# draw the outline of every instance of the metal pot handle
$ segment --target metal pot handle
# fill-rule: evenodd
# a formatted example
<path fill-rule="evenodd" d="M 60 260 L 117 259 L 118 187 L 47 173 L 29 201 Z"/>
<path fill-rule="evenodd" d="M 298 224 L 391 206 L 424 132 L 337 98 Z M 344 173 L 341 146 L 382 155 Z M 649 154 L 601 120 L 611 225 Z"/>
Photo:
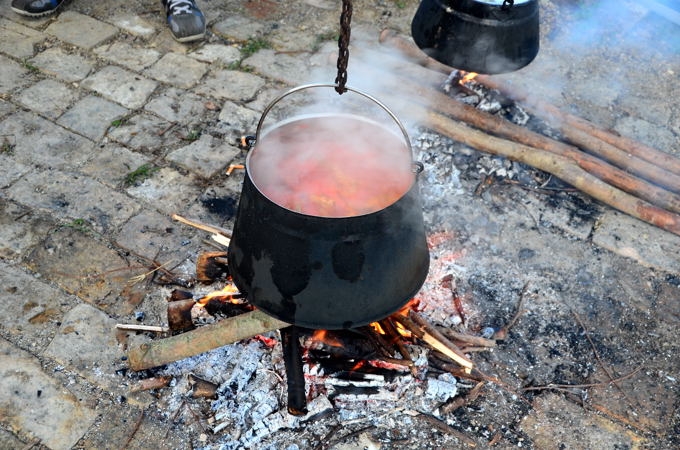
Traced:
<path fill-rule="evenodd" d="M 281 100 L 291 94 L 304 90 L 312 88 L 334 88 L 338 86 L 335 84 L 321 84 L 308 84 L 295 87 L 283 93 L 274 99 L 264 110 L 258 123 L 256 131 L 255 142 L 259 139 L 262 127 L 265 119 L 270 110 Z M 410 154 L 413 154 L 410 138 L 403 124 L 393 112 L 383 103 L 371 95 L 353 88 L 345 86 L 345 90 L 359 95 L 371 101 L 376 104 L 388 114 L 396 124 L 403 135 L 405 142 Z"/>

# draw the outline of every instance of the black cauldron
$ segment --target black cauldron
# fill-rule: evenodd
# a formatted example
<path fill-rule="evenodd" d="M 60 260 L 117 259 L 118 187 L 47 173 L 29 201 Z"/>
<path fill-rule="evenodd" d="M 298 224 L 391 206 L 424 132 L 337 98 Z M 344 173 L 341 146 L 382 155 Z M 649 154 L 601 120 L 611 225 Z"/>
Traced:
<path fill-rule="evenodd" d="M 451 67 L 465 71 L 489 74 L 505 73 L 517 70 L 529 64 L 537 55 L 539 48 L 539 11 L 538 0 L 422 0 L 412 22 L 412 36 L 416 44 L 429 56 Z"/>
<path fill-rule="evenodd" d="M 266 109 L 258 126 L 255 144 L 246 158 L 246 173 L 228 254 L 229 268 L 234 282 L 252 304 L 275 317 L 295 325 L 318 329 L 334 329 L 358 327 L 385 318 L 406 304 L 423 285 L 429 266 L 429 257 L 416 174 L 423 168 L 412 161 L 410 141 L 402 125 L 390 111 L 374 98 L 353 89 L 347 90 L 376 102 L 395 120 L 404 135 L 400 136 L 372 119 L 336 113 L 297 116 L 276 124 L 261 134 L 263 120 L 273 105 L 291 93 L 314 87 L 335 87 L 331 85 L 305 85 L 291 90 L 279 97 Z M 325 124 L 336 122 L 370 128 L 383 141 L 399 143 L 399 160 L 407 151 L 408 180 L 402 179 L 395 199 L 387 204 L 371 204 L 368 210 L 354 211 L 356 204 L 338 210 L 338 205 L 356 194 L 356 180 L 350 180 L 331 210 L 326 199 L 315 204 L 319 211 L 305 209 L 305 204 L 285 198 L 295 198 L 306 182 L 304 175 L 296 176 L 291 186 L 267 185 L 271 170 L 284 170 L 279 160 L 271 167 L 264 163 L 279 150 L 272 137 L 282 134 L 295 137 L 295 144 L 306 145 L 303 134 L 320 130 L 326 140 Z M 329 142 L 342 146 L 344 138 L 356 135 L 351 128 L 339 136 L 333 136 Z M 371 181 L 379 187 L 390 183 L 383 175 L 376 175 Z M 325 163 L 334 156 L 320 154 L 319 163 Z M 387 159 L 380 164 L 388 165 L 394 162 Z M 325 151 L 314 146 L 313 152 Z M 328 174 L 339 168 L 333 165 Z"/>

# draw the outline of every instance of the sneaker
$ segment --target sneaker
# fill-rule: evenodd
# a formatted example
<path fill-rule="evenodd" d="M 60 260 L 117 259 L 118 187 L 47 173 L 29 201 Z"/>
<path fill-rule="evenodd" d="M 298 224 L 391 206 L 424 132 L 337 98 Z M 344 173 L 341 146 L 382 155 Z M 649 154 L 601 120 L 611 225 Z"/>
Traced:
<path fill-rule="evenodd" d="M 11 5 L 12 10 L 21 15 L 32 17 L 39 17 L 48 15 L 54 13 L 63 2 L 63 0 L 12 0 Z"/>
<path fill-rule="evenodd" d="M 206 25 L 204 15 L 197 6 L 194 0 L 161 0 L 165 7 L 167 18 L 167 22 L 174 37 L 177 41 L 186 42 L 202 39 L 205 35 Z M 19 1 L 30 1 L 28 0 L 16 0 Z M 35 0 L 38 1 L 49 1 L 47 0 Z"/>

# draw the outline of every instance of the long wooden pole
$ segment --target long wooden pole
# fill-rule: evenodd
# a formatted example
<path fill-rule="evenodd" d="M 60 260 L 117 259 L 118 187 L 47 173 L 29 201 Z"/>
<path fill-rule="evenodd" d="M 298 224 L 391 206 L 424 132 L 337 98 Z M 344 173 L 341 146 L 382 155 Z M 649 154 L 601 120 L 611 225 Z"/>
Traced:
<path fill-rule="evenodd" d="M 274 318 L 259 310 L 254 310 L 240 315 L 225 319 L 215 323 L 197 328 L 193 330 L 167 338 L 155 340 L 132 349 L 128 352 L 128 360 L 130 369 L 137 371 L 159 366 L 195 355 L 266 332 L 290 326 L 290 324 Z"/>
<path fill-rule="evenodd" d="M 536 168 L 552 174 L 592 197 L 625 213 L 680 236 L 680 216 L 627 193 L 606 183 L 580 167 L 567 157 L 546 152 L 532 147 L 495 137 L 469 127 L 430 110 L 427 114 L 427 121 L 426 126 L 439 133 L 478 150 L 506 157 L 512 160 L 524 163 Z"/>
<path fill-rule="evenodd" d="M 680 176 L 680 158 L 636 141 L 610 132 L 582 118 L 563 112 L 554 106 L 542 101 L 516 85 L 509 86 L 496 77 L 479 74 L 475 80 L 490 88 L 497 90 L 506 96 L 521 103 L 533 113 L 558 129 L 568 141 L 580 147 L 585 148 L 615 164 L 625 170 L 637 169 L 639 165 L 643 171 L 653 170 L 647 164 L 655 166 L 663 171 L 664 180 L 660 180 L 655 174 L 655 182 L 663 182 L 670 179 L 670 185 L 663 185 L 676 192 L 678 185 L 676 176 Z M 382 30 L 378 42 L 396 49 L 413 63 L 442 74 L 450 74 L 454 69 L 427 56 L 410 40 L 392 30 Z"/>

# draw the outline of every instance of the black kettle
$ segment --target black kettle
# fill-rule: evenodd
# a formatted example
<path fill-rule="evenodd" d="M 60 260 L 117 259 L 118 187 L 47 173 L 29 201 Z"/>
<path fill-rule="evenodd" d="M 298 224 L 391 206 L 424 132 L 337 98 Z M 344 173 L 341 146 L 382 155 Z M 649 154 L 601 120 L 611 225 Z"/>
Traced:
<path fill-rule="evenodd" d="M 539 48 L 539 11 L 538 0 L 422 0 L 412 22 L 412 35 L 415 42 L 427 55 L 446 65 L 465 71 L 489 74 L 497 74 L 515 71 L 529 64 L 537 55 Z"/>

